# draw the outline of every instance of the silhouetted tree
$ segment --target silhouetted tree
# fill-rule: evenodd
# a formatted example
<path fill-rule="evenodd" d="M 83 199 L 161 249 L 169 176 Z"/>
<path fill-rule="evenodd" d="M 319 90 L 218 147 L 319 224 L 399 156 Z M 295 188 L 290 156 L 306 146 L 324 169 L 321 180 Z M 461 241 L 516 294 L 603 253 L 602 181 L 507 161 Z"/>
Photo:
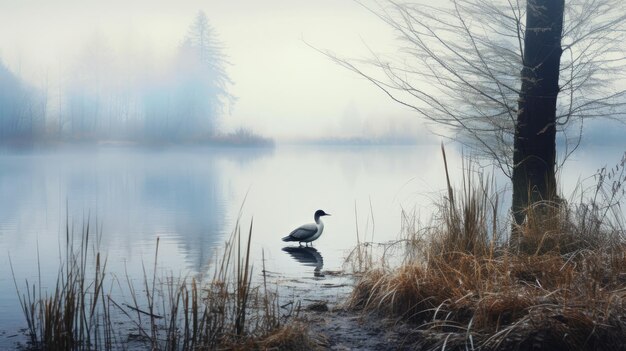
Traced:
<path fill-rule="evenodd" d="M 590 117 L 625 118 L 626 91 L 615 82 L 625 74 L 624 42 L 626 30 L 626 3 L 621 0 L 570 0 L 565 7 L 563 0 L 493 0 L 451 0 L 436 6 L 389 1 L 370 10 L 394 29 L 403 45 L 398 55 L 390 58 L 374 54 L 374 59 L 365 61 L 349 61 L 326 53 L 337 62 L 364 77 L 381 89 L 394 100 L 410 108 L 435 123 L 447 127 L 454 138 L 494 161 L 513 182 L 513 210 L 517 224 L 524 220 L 526 207 L 539 199 L 554 200 L 556 193 L 555 167 L 557 167 L 556 138 L 561 134 L 564 147 L 560 155 L 562 163 L 580 143 L 584 121 Z"/>
<path fill-rule="evenodd" d="M 218 117 L 223 111 L 226 104 L 233 100 L 228 91 L 228 85 L 232 83 L 226 71 L 227 62 L 215 30 L 210 24 L 204 12 L 200 11 L 191 25 L 187 35 L 179 51 L 178 65 L 180 69 L 177 81 L 177 114 L 181 116 L 180 124 L 183 134 L 190 136 L 190 134 L 207 133 L 212 134 L 217 127 Z"/>
<path fill-rule="evenodd" d="M 33 87 L 27 84 L 19 77 L 10 71 L 0 59 L 0 143 L 7 144 L 31 144 L 34 140 L 45 132 L 45 114 L 46 100 L 43 94 Z"/>
<path fill-rule="evenodd" d="M 114 57 L 107 40 L 99 33 L 94 33 L 84 44 L 79 54 L 73 61 L 67 74 L 67 80 L 64 85 L 63 98 L 63 104 L 61 114 L 61 122 L 64 136 L 76 140 L 96 140 L 101 137 L 102 127 L 106 124 L 105 119 L 117 117 L 107 113 L 108 95 L 110 90 L 107 86 L 113 79 L 112 64 Z"/>
<path fill-rule="evenodd" d="M 559 93 L 559 83 L 560 61 L 562 52 L 561 41 L 563 28 L 564 0 L 528 0 L 527 5 L 523 57 L 523 67 L 521 71 L 521 85 L 514 137 L 513 166 L 512 182 L 513 186 L 513 194 L 512 209 L 516 223 L 521 224 L 525 216 L 525 211 L 530 204 L 543 200 L 556 201 L 556 125 L 557 97 Z"/>

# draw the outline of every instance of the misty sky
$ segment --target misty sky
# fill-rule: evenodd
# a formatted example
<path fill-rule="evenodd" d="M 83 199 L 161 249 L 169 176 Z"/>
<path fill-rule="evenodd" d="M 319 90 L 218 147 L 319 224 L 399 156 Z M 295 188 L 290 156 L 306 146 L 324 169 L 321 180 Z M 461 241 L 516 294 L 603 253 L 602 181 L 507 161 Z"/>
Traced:
<path fill-rule="evenodd" d="M 121 51 L 131 47 L 136 51 L 147 52 L 156 60 L 163 59 L 175 52 L 198 10 L 203 10 L 217 31 L 231 63 L 229 73 L 235 84 L 230 90 L 238 99 L 222 124 L 226 129 L 246 126 L 266 135 L 284 140 L 315 137 L 322 135 L 351 135 L 364 129 L 371 130 L 386 128 L 390 120 L 403 128 L 420 128 L 416 117 L 390 100 L 374 87 L 353 73 L 341 68 L 310 47 L 306 43 L 342 56 L 358 58 L 369 58 L 368 46 L 377 52 L 393 52 L 394 35 L 388 27 L 356 2 L 349 0 L 240 0 L 236 1 L 214 0 L 125 0 L 94 1 L 90 0 L 0 0 L 0 56 L 11 69 L 38 86 L 48 84 L 67 70 L 87 43 L 94 38 L 101 38 L 111 47 Z"/>

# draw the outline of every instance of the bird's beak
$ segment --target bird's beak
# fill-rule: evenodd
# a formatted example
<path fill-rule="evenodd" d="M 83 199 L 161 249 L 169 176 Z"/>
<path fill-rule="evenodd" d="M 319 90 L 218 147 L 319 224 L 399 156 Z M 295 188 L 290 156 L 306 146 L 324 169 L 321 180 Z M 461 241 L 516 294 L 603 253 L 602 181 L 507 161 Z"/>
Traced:
<path fill-rule="evenodd" d="M 326 213 L 325 215 L 327 216 L 331 216 L 331 214 Z"/>

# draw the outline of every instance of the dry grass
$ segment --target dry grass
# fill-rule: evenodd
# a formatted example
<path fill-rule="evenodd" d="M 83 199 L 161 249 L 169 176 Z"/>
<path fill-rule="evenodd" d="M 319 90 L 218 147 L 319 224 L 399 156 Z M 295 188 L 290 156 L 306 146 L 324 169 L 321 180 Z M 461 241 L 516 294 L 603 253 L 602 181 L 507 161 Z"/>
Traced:
<path fill-rule="evenodd" d="M 622 247 L 621 254 L 602 254 L 592 251 L 582 252 L 569 259 L 558 254 L 530 255 L 503 255 L 496 258 L 480 257 L 460 253 L 452 259 L 439 256 L 424 264 L 405 265 L 392 272 L 373 271 L 362 279 L 355 289 L 351 302 L 353 307 L 371 309 L 421 324 L 421 328 L 435 335 L 432 347 L 439 348 L 444 339 L 440 335 L 447 335 L 449 346 L 493 349 L 536 342 L 549 342 L 575 349 L 619 348 L 626 337 L 625 305 L 626 291 L 626 248 Z"/>
<path fill-rule="evenodd" d="M 351 296 L 350 305 L 355 308 L 397 317 L 415 324 L 423 349 L 445 349 L 520 350 L 543 349 L 592 350 L 624 350 L 626 337 L 626 244 L 619 216 L 609 217 L 621 190 L 613 185 L 608 197 L 613 204 L 601 204 L 600 197 L 594 197 L 586 205 L 544 204 L 530 210 L 526 223 L 517 229 L 521 234 L 518 245 L 510 245 L 503 237 L 497 217 L 497 198 L 490 189 L 489 182 L 467 174 L 461 192 L 453 192 L 451 185 L 434 225 L 415 232 L 406 242 L 416 252 L 402 265 L 393 269 L 384 267 L 372 268 L 360 279 Z"/>
<path fill-rule="evenodd" d="M 303 324 L 299 322 L 295 322 L 279 328 L 259 343 L 258 348 L 266 350 L 281 350 L 306 351 L 315 350 L 319 348 L 317 344 L 310 337 L 307 330 L 307 327 Z"/>
<path fill-rule="evenodd" d="M 296 329 L 280 329 L 289 315 L 281 315 L 276 292 L 269 290 L 264 278 L 262 286 L 252 284 L 253 268 L 250 261 L 252 222 L 246 237 L 242 238 L 239 223 L 227 243 L 222 257 L 216 261 L 212 280 L 205 282 L 173 276 L 161 276 L 157 274 L 158 240 L 151 275 L 144 265 L 143 283 L 136 288 L 128 274 L 126 291 L 130 296 L 130 301 L 116 301 L 112 292 L 102 289 L 106 285 L 115 286 L 113 280 L 107 281 L 106 260 L 102 263 L 101 254 L 89 246 L 91 234 L 88 223 L 82 230 L 80 238 L 76 239 L 67 227 L 65 256 L 62 260 L 55 289 L 49 292 L 41 286 L 41 279 L 36 285 L 26 281 L 25 294 L 15 284 L 26 321 L 30 340 L 27 348 L 34 350 L 111 350 L 126 349 L 130 338 L 154 350 L 258 349 L 273 335 L 273 343 L 290 343 L 289 338 L 295 338 Z M 126 321 L 122 326 L 118 322 L 125 317 Z"/>
<path fill-rule="evenodd" d="M 25 281 L 25 294 L 20 292 L 13 272 L 15 286 L 18 292 L 19 301 L 26 320 L 30 343 L 29 348 L 47 350 L 111 349 L 116 337 L 112 330 L 111 313 L 112 305 L 103 287 L 106 274 L 106 259 L 102 259 L 100 253 L 91 258 L 89 247 L 94 235 L 88 223 L 81 230 L 80 239 L 76 245 L 73 233 L 66 227 L 65 256 L 60 266 L 55 289 L 50 292 L 43 289 L 40 274 L 37 284 Z M 96 242 L 100 233 L 95 232 Z"/>

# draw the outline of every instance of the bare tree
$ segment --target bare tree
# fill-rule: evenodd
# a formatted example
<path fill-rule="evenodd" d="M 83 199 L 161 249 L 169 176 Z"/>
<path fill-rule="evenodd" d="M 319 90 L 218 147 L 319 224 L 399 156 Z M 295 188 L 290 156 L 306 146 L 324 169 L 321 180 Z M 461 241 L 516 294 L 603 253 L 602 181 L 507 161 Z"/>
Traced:
<path fill-rule="evenodd" d="M 526 22 L 522 58 L 521 82 L 514 136 L 513 165 L 512 181 L 513 185 L 512 211 L 518 224 L 523 222 L 525 215 L 524 210 L 532 203 L 542 200 L 556 200 L 556 132 L 557 98 L 559 91 L 560 62 L 562 53 L 562 41 L 564 9 L 564 0 L 527 0 Z"/>
<path fill-rule="evenodd" d="M 626 91 L 620 81 L 626 72 L 626 58 L 624 51 L 626 28 L 626 2 L 619 0 L 568 0 L 566 4 L 561 0 L 453 0 L 437 6 L 391 1 L 363 5 L 393 28 L 402 44 L 399 52 L 390 57 L 372 53 L 373 58 L 365 60 L 345 60 L 327 52 L 336 62 L 366 78 L 381 89 L 394 100 L 414 110 L 434 123 L 447 127 L 453 137 L 494 162 L 514 183 L 513 207 L 518 224 L 524 219 L 523 209 L 538 199 L 554 200 L 556 186 L 555 175 L 557 169 L 580 144 L 584 123 L 587 119 L 601 117 L 619 119 L 626 117 Z M 557 158 L 556 139 L 562 140 L 564 146 Z"/>

